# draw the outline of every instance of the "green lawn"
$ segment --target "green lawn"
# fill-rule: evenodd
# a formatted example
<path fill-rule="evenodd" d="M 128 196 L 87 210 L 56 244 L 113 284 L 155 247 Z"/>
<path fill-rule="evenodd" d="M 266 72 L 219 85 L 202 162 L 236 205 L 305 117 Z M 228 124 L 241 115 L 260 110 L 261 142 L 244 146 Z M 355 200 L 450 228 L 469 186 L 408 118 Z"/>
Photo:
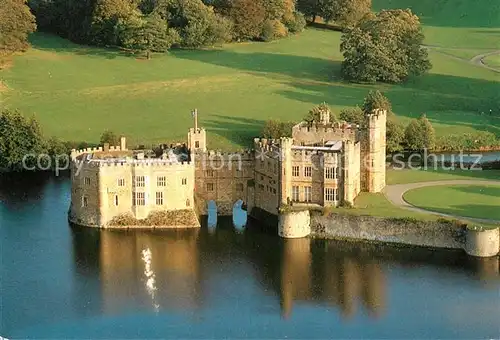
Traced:
<path fill-rule="evenodd" d="M 469 217 L 496 220 L 500 220 L 500 181 L 498 186 L 472 186 L 468 185 L 440 186 L 422 188 L 411 190 L 404 194 L 404 198 L 408 203 L 427 210 L 449 214 Z"/>
<path fill-rule="evenodd" d="M 498 54 L 490 56 L 489 56 L 484 59 L 485 64 L 487 64 L 487 65 L 495 68 L 500 69 L 500 55 Z"/>
<path fill-rule="evenodd" d="M 33 49 L 15 59 L 12 67 L 0 73 L 0 93 L 2 105 L 20 109 L 28 115 L 35 114 L 41 122 L 46 134 L 69 140 L 96 142 L 105 128 L 128 136 L 131 144 L 186 141 L 186 132 L 192 123 L 190 112 L 195 106 L 200 111 L 200 124 L 208 129 L 208 147 L 224 149 L 249 146 L 253 137 L 258 136 L 266 119 L 300 120 L 312 105 L 327 101 L 336 112 L 345 107 L 360 104 L 372 86 L 352 84 L 341 81 L 339 74 L 342 57 L 339 51 L 340 33 L 327 30 L 309 29 L 299 35 L 271 43 L 248 43 L 227 45 L 220 49 L 200 51 L 173 51 L 167 55 L 156 55 L 150 62 L 115 51 L 76 45 L 56 37 L 39 33 L 32 36 Z M 478 115 L 498 107 L 499 95 L 498 86 L 499 74 L 431 49 L 430 56 L 434 67 L 428 75 L 411 80 L 402 85 L 377 85 L 392 101 L 394 110 L 405 123 L 425 112 L 435 126 L 437 135 L 488 130 L 500 136 L 500 113 L 495 116 Z M 406 7 L 412 2 L 423 14 L 428 43 L 448 48 L 491 50 L 498 47 L 498 26 L 492 9 L 482 9 L 484 4 L 498 5 L 491 0 L 480 0 L 481 4 L 464 0 L 438 1 L 457 4 L 436 8 L 435 1 L 374 0 L 375 7 Z M 469 9 L 468 24 L 460 17 L 465 9 Z"/>
<path fill-rule="evenodd" d="M 500 185 L 500 170 L 486 170 L 482 171 L 460 170 L 461 169 L 453 170 L 405 170 L 387 169 L 387 185 L 412 183 L 451 180 L 468 180 L 472 179 L 483 180 L 498 180 Z"/>

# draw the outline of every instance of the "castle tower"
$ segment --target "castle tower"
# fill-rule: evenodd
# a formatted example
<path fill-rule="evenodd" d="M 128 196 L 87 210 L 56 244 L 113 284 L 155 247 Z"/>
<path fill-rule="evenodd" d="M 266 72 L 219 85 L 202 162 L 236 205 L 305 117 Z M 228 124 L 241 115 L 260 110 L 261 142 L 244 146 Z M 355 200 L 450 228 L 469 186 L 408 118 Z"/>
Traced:
<path fill-rule="evenodd" d="M 197 109 L 193 109 L 192 113 L 194 121 L 194 128 L 191 128 L 188 133 L 188 147 L 191 152 L 195 152 L 199 151 L 206 152 L 207 148 L 206 143 L 206 132 L 204 128 L 198 128 L 198 113 Z"/>
<path fill-rule="evenodd" d="M 373 113 L 366 115 L 365 122 L 365 130 L 362 135 L 361 158 L 361 187 L 363 191 L 374 193 L 380 192 L 385 188 L 386 182 L 385 174 L 386 170 L 385 161 L 386 163 L 386 130 L 387 110 L 374 110 Z"/>
<path fill-rule="evenodd" d="M 293 138 L 280 138 L 280 172 L 279 181 L 281 186 L 280 189 L 280 204 L 288 204 L 288 198 L 292 198 L 292 184 L 292 150 Z"/>
<path fill-rule="evenodd" d="M 320 123 L 324 125 L 328 125 L 330 122 L 330 111 L 328 109 L 324 109 L 320 111 Z"/>

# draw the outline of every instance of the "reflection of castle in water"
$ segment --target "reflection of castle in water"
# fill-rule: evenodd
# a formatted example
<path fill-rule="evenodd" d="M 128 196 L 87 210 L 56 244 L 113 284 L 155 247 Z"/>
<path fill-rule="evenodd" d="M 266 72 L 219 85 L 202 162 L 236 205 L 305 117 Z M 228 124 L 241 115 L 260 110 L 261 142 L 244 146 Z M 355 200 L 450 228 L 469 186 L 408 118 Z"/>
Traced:
<path fill-rule="evenodd" d="M 135 306 L 139 305 L 150 306 L 155 311 L 169 309 L 181 310 L 197 308 L 199 302 L 200 284 L 200 270 L 197 244 L 198 230 L 177 231 L 159 234 L 151 233 L 102 232 L 100 239 L 100 261 L 103 303 L 103 310 L 110 313 L 117 313 L 131 305 Z"/>
<path fill-rule="evenodd" d="M 281 272 L 281 303 L 284 316 L 288 316 L 291 312 L 294 302 L 307 301 L 326 302 L 339 307 L 343 315 L 349 317 L 355 315 L 357 304 L 362 303 L 371 314 L 376 316 L 380 315 L 383 309 L 385 300 L 385 278 L 379 263 L 366 262 L 361 258 L 335 252 L 332 247 L 328 247 L 319 254 L 314 255 L 310 239 L 290 239 L 284 240 L 283 257 Z"/>
<path fill-rule="evenodd" d="M 164 311 L 182 312 L 196 310 L 206 304 L 218 303 L 217 300 L 203 299 L 216 292 L 223 292 L 227 288 L 209 283 L 220 274 L 221 266 L 232 275 L 232 266 L 237 266 L 236 275 L 244 275 L 250 280 L 261 282 L 263 291 L 271 288 L 279 299 L 283 317 L 289 316 L 297 306 L 308 304 L 324 305 L 340 310 L 344 317 L 351 317 L 358 313 L 366 313 L 375 317 L 383 316 L 386 305 L 386 280 L 385 265 L 394 262 L 407 267 L 419 267 L 422 263 L 451 268 L 477 274 L 479 279 L 489 282 L 498 278 L 498 260 L 486 262 L 479 259 L 469 264 L 466 255 L 460 253 L 455 256 L 448 252 L 419 251 L 414 249 L 406 253 L 399 249 L 387 248 L 381 249 L 370 245 L 309 239 L 281 239 L 274 235 L 262 234 L 247 230 L 243 234 L 232 228 L 218 226 L 215 230 L 201 229 L 175 230 L 157 232 L 82 230 L 75 232 L 75 262 L 79 271 L 90 279 L 98 272 L 101 295 L 100 309 L 107 314 L 118 314 L 138 309 L 151 312 Z M 241 272 L 242 267 L 249 272 Z M 223 284 L 233 284 L 223 280 Z"/>

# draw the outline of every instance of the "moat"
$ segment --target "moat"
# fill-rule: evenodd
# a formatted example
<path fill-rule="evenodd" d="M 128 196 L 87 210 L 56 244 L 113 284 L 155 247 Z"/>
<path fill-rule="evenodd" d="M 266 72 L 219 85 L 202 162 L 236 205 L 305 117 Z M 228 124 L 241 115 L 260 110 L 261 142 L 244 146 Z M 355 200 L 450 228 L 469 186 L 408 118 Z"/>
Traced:
<path fill-rule="evenodd" d="M 68 178 L 37 175 L 0 177 L 0 231 L 2 264 L 1 279 L 1 318 L 0 336 L 11 338 L 286 338 L 497 338 L 500 313 L 498 257 L 483 259 L 472 258 L 459 251 L 443 251 L 308 239 L 285 240 L 259 225 L 251 224 L 243 231 L 236 230 L 229 220 L 220 220 L 217 228 L 211 229 L 204 225 L 200 229 L 159 231 L 110 231 L 71 227 L 66 220 L 71 184 Z"/>

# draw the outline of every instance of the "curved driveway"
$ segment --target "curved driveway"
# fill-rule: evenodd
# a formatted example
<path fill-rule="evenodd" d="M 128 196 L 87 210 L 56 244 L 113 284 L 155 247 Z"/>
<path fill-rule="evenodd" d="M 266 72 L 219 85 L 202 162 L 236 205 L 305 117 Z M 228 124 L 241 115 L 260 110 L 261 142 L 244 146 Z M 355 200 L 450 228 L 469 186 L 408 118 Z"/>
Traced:
<path fill-rule="evenodd" d="M 422 182 L 405 184 L 387 185 L 384 191 L 385 195 L 391 203 L 399 207 L 418 212 L 429 213 L 445 217 L 464 219 L 484 223 L 500 223 L 500 220 L 482 219 L 454 215 L 436 212 L 416 207 L 410 204 L 404 200 L 403 196 L 407 191 L 424 187 L 450 185 L 495 185 L 500 186 L 500 181 L 488 180 L 451 180 L 447 181 L 440 181 Z"/>

